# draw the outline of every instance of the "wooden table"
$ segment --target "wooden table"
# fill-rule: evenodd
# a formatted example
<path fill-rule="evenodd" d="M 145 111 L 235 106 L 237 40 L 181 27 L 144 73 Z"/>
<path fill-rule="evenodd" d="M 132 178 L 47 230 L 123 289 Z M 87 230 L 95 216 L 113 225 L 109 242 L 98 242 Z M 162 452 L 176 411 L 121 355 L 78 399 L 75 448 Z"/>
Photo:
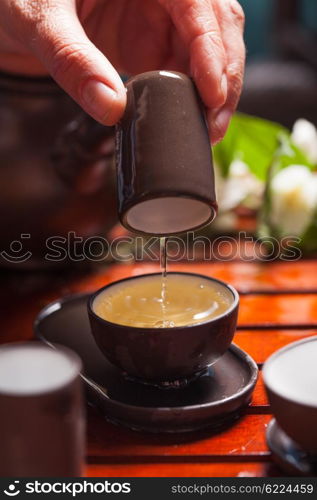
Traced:
<path fill-rule="evenodd" d="M 244 416 L 228 429 L 217 434 L 209 432 L 195 433 L 182 437 L 175 435 L 154 435 L 135 432 L 110 424 L 95 411 L 90 409 L 88 413 L 87 462 L 86 475 L 91 476 L 222 476 L 276 476 L 284 474 L 272 463 L 265 439 L 265 431 L 271 417 L 260 373 L 252 403 Z M 219 278 L 234 285 L 241 293 L 241 303 L 238 329 L 234 341 L 255 359 L 261 369 L 263 363 L 269 355 L 279 348 L 291 342 L 317 333 L 317 261 L 302 260 L 295 262 L 226 262 L 222 263 L 212 262 L 170 265 L 170 270 L 185 270 Z M 1 301 L 4 308 L 2 315 L 1 342 L 29 339 L 33 337 L 32 324 L 37 312 L 50 301 L 62 295 L 76 292 L 93 290 L 111 281 L 132 275 L 157 271 L 159 266 L 152 264 L 121 265 L 115 264 L 102 271 L 80 274 L 47 276 L 40 273 L 5 275 Z"/>

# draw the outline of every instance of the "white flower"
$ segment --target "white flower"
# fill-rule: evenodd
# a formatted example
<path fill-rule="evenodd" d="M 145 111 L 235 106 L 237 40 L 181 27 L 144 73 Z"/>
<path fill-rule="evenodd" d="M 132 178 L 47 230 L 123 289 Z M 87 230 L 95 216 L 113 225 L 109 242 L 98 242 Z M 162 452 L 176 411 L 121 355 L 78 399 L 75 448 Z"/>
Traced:
<path fill-rule="evenodd" d="M 279 171 L 273 178 L 270 186 L 271 200 L 271 211 L 270 218 L 272 223 L 278 228 L 283 236 L 299 236 L 303 234 L 311 222 L 313 216 L 317 206 L 317 175 L 311 172 L 308 167 L 301 165 L 291 165 Z"/>
<path fill-rule="evenodd" d="M 224 212 L 228 211 L 242 204 L 247 207 L 255 209 L 260 206 L 264 189 L 264 184 L 251 173 L 247 164 L 240 160 L 234 160 L 231 164 L 229 169 L 228 178 L 219 180 L 219 175 L 216 175 L 217 183 L 218 187 L 217 192 L 220 210 Z"/>
<path fill-rule="evenodd" d="M 298 119 L 294 124 L 292 133 L 291 137 L 295 145 L 304 152 L 311 163 L 317 164 L 317 130 L 315 126 L 307 120 L 303 119 Z"/>

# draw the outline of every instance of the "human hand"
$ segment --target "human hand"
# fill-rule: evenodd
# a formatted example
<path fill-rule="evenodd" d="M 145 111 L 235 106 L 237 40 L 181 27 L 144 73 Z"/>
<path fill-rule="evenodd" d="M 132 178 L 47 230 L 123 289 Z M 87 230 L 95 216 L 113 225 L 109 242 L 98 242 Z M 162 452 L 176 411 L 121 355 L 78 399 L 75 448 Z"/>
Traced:
<path fill-rule="evenodd" d="M 2 0 L 0 7 L 0 69 L 11 72 L 33 75 L 40 75 L 49 72 L 65 91 L 69 93 L 90 115 L 103 124 L 110 125 L 116 123 L 123 114 L 126 102 L 126 92 L 117 71 L 130 74 L 157 69 L 167 69 L 185 72 L 193 77 L 206 107 L 211 139 L 215 143 L 223 137 L 240 96 L 243 78 L 245 54 L 243 39 L 244 16 L 238 0 L 27 0 Z"/>

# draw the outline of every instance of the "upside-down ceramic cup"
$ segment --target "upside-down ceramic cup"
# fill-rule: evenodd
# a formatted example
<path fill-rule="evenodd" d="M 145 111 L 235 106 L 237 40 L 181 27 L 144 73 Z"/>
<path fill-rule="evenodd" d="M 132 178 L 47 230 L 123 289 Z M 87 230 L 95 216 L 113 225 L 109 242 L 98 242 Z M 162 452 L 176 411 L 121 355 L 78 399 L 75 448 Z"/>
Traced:
<path fill-rule="evenodd" d="M 48 347 L 40 342 L 18 342 L 0 346 L 0 440 L 1 444 L 0 455 L 0 470 L 2 476 L 15 477 L 79 477 L 83 472 L 85 437 L 85 419 L 84 404 L 80 374 L 82 364 L 78 356 L 71 350 L 62 346 Z"/>
<path fill-rule="evenodd" d="M 317 449 L 317 335 L 290 344 L 274 353 L 266 362 L 263 369 L 264 382 L 275 418 L 282 430 L 306 452 L 316 455 Z"/>
<path fill-rule="evenodd" d="M 184 74 L 170 71 L 153 71 L 135 76 L 127 82 L 127 104 L 125 114 L 117 127 L 116 142 L 116 161 L 117 165 L 119 216 L 123 225 L 134 232 L 159 235 L 171 235 L 198 228 L 205 225 L 214 219 L 217 209 L 211 148 L 203 107 L 193 81 Z"/>
<path fill-rule="evenodd" d="M 167 277 L 178 275 L 184 277 L 196 277 L 209 283 L 213 283 L 221 289 L 228 299 L 228 307 L 223 313 L 208 320 L 198 323 L 172 327 L 147 328 L 121 325 L 104 319 L 96 313 L 95 305 L 100 295 L 109 292 L 119 286 L 129 285 L 132 281 L 141 281 L 160 274 L 142 275 L 113 282 L 102 288 L 91 296 L 88 303 L 88 312 L 92 333 L 99 348 L 110 362 L 128 375 L 141 381 L 154 384 L 177 383 L 182 380 L 191 379 L 204 370 L 222 356 L 231 344 L 236 327 L 238 313 L 239 299 L 238 294 L 234 288 L 218 280 L 204 276 L 188 273 L 176 273 L 170 272 Z"/>

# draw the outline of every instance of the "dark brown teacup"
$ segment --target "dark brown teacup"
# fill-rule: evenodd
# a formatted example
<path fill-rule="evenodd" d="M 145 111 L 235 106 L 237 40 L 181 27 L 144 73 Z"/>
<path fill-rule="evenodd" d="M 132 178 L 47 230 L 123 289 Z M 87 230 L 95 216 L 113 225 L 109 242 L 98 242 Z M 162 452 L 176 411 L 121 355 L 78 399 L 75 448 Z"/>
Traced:
<path fill-rule="evenodd" d="M 118 211 L 121 223 L 130 230 L 140 233 L 162 235 L 173 235 L 206 225 L 215 218 L 217 211 L 213 165 L 210 141 L 203 106 L 194 83 L 189 77 L 181 73 L 170 71 L 153 71 L 134 76 L 126 82 L 127 92 L 127 105 L 124 115 L 117 127 L 116 142 L 116 158 L 118 181 Z"/>
<path fill-rule="evenodd" d="M 78 356 L 68 348 L 55 344 L 53 349 L 40 342 L 17 342 L 0 346 L 0 439 L 1 443 L 0 458 L 0 469 L 2 476 L 15 477 L 73 477 L 80 476 L 83 470 L 85 439 L 85 420 L 84 403 L 80 373 L 82 364 Z"/>
<path fill-rule="evenodd" d="M 160 280 L 162 275 L 159 273 L 128 278 L 108 284 L 92 295 L 88 303 L 88 312 L 92 333 L 98 346 L 108 360 L 128 375 L 144 382 L 156 384 L 167 384 L 192 378 L 203 371 L 225 353 L 231 343 L 236 327 L 238 313 L 239 299 L 238 294 L 234 288 L 218 280 L 197 274 L 172 272 L 167 275 L 166 291 L 168 299 L 169 289 L 169 278 L 179 286 L 178 280 L 188 282 L 188 286 L 183 288 L 186 292 L 187 301 L 190 296 L 197 302 L 199 295 L 198 286 L 207 287 L 203 292 L 205 302 L 214 289 L 225 297 L 225 302 L 221 306 L 220 313 L 200 320 L 206 313 L 197 313 L 194 324 L 181 324 L 181 326 L 169 326 L 151 327 L 129 326 L 121 324 L 100 316 L 99 308 L 101 299 L 109 302 L 109 297 L 114 297 L 118 294 L 128 290 L 126 294 L 133 301 L 133 293 L 130 288 L 145 286 L 146 280 Z M 216 301 L 210 299 L 211 309 Z M 177 316 L 179 324 L 183 321 Z M 170 303 L 174 303 L 174 299 L 170 298 Z M 153 285 L 148 281 L 148 287 Z M 131 308 L 131 314 L 136 313 Z M 184 313 L 188 311 L 185 306 Z"/>
<path fill-rule="evenodd" d="M 290 344 L 274 353 L 266 362 L 263 369 L 264 383 L 274 415 L 281 429 L 306 452 L 317 455 L 317 370 L 316 366 L 317 356 L 317 335 Z"/>

